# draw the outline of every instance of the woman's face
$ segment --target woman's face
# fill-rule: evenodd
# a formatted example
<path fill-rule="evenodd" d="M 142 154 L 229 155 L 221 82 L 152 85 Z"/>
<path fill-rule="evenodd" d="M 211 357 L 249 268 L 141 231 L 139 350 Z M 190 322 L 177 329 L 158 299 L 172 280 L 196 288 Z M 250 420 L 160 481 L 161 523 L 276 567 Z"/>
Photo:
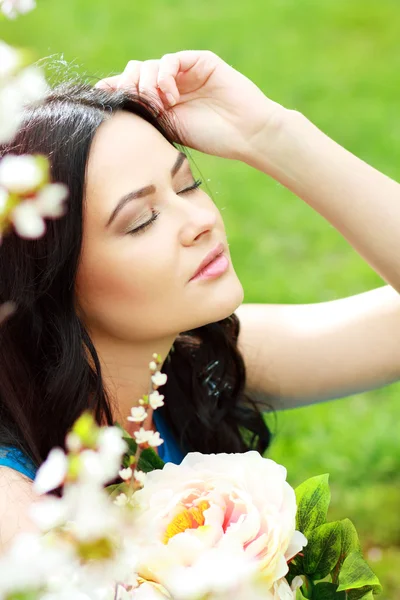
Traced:
<path fill-rule="evenodd" d="M 79 310 L 91 332 L 128 341 L 145 341 L 177 335 L 181 332 L 228 317 L 243 301 L 243 290 L 231 264 L 224 226 L 220 213 L 208 195 L 200 189 L 190 189 L 194 182 L 188 161 L 151 125 L 136 115 L 121 111 L 101 125 L 94 138 L 88 162 L 84 211 L 83 244 L 80 264 L 78 269 L 76 291 Z M 229 264 L 223 273 L 210 278 L 190 280 L 208 253 L 216 248 L 221 243 Z M 127 195 L 137 191 L 136 197 L 130 199 Z"/>

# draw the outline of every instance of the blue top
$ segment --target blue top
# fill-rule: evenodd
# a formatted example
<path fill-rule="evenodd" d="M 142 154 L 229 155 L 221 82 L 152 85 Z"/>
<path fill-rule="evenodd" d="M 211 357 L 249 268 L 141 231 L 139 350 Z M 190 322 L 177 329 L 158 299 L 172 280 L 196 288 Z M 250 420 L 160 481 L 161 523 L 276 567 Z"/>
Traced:
<path fill-rule="evenodd" d="M 15 447 L 11 446 L 4 446 L 0 448 L 0 466 L 6 466 L 11 468 L 23 474 L 29 478 L 33 480 L 36 474 L 37 468 L 34 464 L 22 451 Z"/>
<path fill-rule="evenodd" d="M 176 464 L 180 464 L 186 454 L 181 449 L 177 441 L 167 426 L 160 410 L 158 409 L 153 412 L 153 421 L 159 432 L 160 436 L 165 442 L 158 447 L 159 457 L 166 463 L 168 462 Z"/>
<path fill-rule="evenodd" d="M 181 450 L 176 440 L 168 428 L 160 412 L 156 410 L 153 415 L 153 419 L 161 437 L 165 442 L 158 447 L 158 452 L 160 457 L 165 463 L 170 462 L 176 464 L 180 464 L 184 457 L 184 453 Z M 0 447 L 0 466 L 7 466 L 25 475 L 29 478 L 33 480 L 36 474 L 37 468 L 29 458 L 20 450 L 12 446 Z"/>

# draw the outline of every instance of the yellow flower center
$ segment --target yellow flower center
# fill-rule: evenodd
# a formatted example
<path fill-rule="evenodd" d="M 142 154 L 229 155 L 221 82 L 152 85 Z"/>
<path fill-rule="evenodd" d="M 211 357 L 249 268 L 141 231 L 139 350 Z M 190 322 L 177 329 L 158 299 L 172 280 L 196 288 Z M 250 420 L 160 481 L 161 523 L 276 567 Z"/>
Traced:
<path fill-rule="evenodd" d="M 203 526 L 205 522 L 204 513 L 210 506 L 207 501 L 203 500 L 197 505 L 189 508 L 185 508 L 175 516 L 166 528 L 163 539 L 163 543 L 167 544 L 170 539 L 179 533 L 181 533 L 189 529 L 197 529 Z"/>

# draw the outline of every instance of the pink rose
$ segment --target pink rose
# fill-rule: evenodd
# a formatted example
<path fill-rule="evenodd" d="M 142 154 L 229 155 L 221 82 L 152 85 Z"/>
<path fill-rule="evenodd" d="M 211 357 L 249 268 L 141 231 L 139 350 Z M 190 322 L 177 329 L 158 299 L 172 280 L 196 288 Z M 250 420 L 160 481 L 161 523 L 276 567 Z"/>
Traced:
<path fill-rule="evenodd" d="M 284 578 L 288 571 L 288 561 L 306 545 L 307 541 L 303 534 L 295 530 L 296 502 L 294 490 L 286 481 L 286 469 L 271 460 L 263 458 L 255 451 L 241 454 L 202 455 L 198 453 L 189 453 L 180 465 L 166 464 L 163 470 L 149 473 L 143 489 L 134 495 L 138 528 L 137 532 L 143 551 L 139 573 L 144 577 L 160 583 L 168 589 L 174 598 L 196 598 L 211 592 L 221 593 L 241 586 L 246 579 L 262 580 L 264 590 L 269 590 L 272 597 L 279 598 L 278 589 L 286 592 L 290 589 Z"/>

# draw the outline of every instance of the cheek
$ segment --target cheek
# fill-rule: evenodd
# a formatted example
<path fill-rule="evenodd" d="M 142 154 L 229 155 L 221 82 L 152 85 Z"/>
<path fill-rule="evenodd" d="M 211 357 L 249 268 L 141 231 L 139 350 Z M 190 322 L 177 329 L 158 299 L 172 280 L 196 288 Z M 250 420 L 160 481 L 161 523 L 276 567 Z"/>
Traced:
<path fill-rule="evenodd" d="M 160 313 L 160 304 L 167 295 L 173 300 L 174 294 L 178 295 L 178 290 L 174 276 L 176 272 L 172 252 L 159 253 L 148 244 L 135 244 L 130 240 L 124 240 L 121 244 L 117 243 L 95 249 L 83 251 L 76 284 L 78 304 L 83 313 L 85 322 L 92 328 L 105 330 L 110 334 L 119 337 L 142 337 L 151 333 L 152 322 L 156 326 L 156 315 Z"/>

